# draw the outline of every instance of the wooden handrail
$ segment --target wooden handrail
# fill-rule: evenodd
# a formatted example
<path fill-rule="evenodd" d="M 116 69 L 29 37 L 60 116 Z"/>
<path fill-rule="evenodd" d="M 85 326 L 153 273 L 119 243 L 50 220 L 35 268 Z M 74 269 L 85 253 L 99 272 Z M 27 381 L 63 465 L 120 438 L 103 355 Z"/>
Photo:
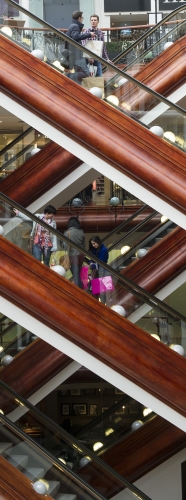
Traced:
<path fill-rule="evenodd" d="M 81 87 L 77 85 L 69 79 L 67 84 L 67 79 L 28 53 L 0 35 L 1 39 L 0 56 L 0 86 L 3 92 L 13 96 L 16 100 L 39 116 L 44 117 L 50 123 L 84 146 L 88 146 L 90 151 L 107 161 L 120 171 L 128 175 L 134 180 L 184 213 L 186 212 L 185 188 L 185 154 L 171 145 L 164 142 L 146 129 L 104 102 L 97 99 Z M 87 115 L 89 126 L 84 128 L 82 137 L 82 123 L 87 123 Z M 20 77 L 22 82 L 22 88 L 20 93 Z M 53 103 L 51 107 L 51 94 Z"/>
<path fill-rule="evenodd" d="M 11 364 L 0 368 L 0 379 L 5 382 L 20 395 L 26 398 L 30 397 L 34 393 L 56 375 L 69 365 L 72 361 L 69 357 L 40 339 L 38 338 L 16 356 L 13 361 L 14 365 L 14 370 L 12 370 Z M 9 398 L 7 394 L 7 400 L 4 393 L 3 398 L 0 395 L 0 404 L 2 404 L 6 412 L 10 412 L 14 404 L 13 399 Z"/>
<path fill-rule="evenodd" d="M 99 456 L 110 466 L 114 468 L 116 472 L 124 476 L 129 482 L 134 482 L 168 459 L 173 456 L 181 450 L 185 448 L 186 444 L 186 434 L 182 431 L 157 415 L 157 416 L 145 424 L 136 432 L 131 432 L 114 445 L 110 447 L 108 451 L 104 451 L 104 456 L 100 450 Z"/>
<path fill-rule="evenodd" d="M 176 228 L 169 234 L 160 241 L 151 247 L 146 255 L 141 259 L 132 263 L 120 273 L 123 274 L 149 292 L 155 294 L 182 272 L 185 268 L 186 238 L 186 232 L 180 228 Z M 120 286 L 116 285 L 117 302 L 124 306 L 126 310 L 130 309 L 130 303 L 131 299 L 137 304 L 139 301 L 129 293 L 122 290 Z"/>
<path fill-rule="evenodd" d="M 0 256 L 0 291 L 3 296 L 23 310 L 27 311 L 36 318 L 79 346 L 136 384 L 149 392 L 182 415 L 186 415 L 185 381 L 186 369 L 186 360 L 161 343 L 156 341 L 149 335 L 142 330 L 92 298 L 67 280 L 62 278 L 33 258 L 1 237 Z M 46 301 L 47 291 L 50 297 L 46 308 Z M 37 288 L 35 285 L 37 279 Z"/>
<path fill-rule="evenodd" d="M 7 461 L 4 457 L 0 456 L 0 496 L 1 500 L 21 500 L 25 499 L 34 500 L 38 500 L 38 494 L 33 488 L 33 482 L 25 476 L 15 467 Z M 39 495 L 40 500 L 46 500 L 46 495 Z M 47 500 L 52 500 L 51 496 L 47 495 Z"/>
<path fill-rule="evenodd" d="M 136 72 L 135 71 L 135 60 L 133 66 L 128 69 L 127 73 L 135 75 L 136 79 L 160 94 L 165 96 L 170 93 L 176 88 L 185 82 L 185 71 L 186 67 L 185 58 L 185 53 L 186 35 L 178 40 L 167 50 L 163 51 L 152 61 Z M 129 82 L 127 82 L 122 86 L 123 92 L 123 96 L 121 93 L 121 88 L 113 93 L 121 100 L 124 99 L 125 103 L 132 105 L 132 109 L 140 108 L 140 103 L 142 98 L 143 105 L 147 102 L 150 96 L 146 95 L 142 92 L 140 96 L 136 86 Z M 136 67 L 139 63 L 137 60 Z"/>
<path fill-rule="evenodd" d="M 49 189 L 68 175 L 78 167 L 82 162 L 76 157 L 53 142 L 49 142 L 37 155 L 37 161 L 35 156 L 30 157 L 26 162 L 3 180 L 1 182 L 1 192 L 11 197 L 14 201 L 18 201 L 23 206 L 27 206 L 34 201 Z"/>

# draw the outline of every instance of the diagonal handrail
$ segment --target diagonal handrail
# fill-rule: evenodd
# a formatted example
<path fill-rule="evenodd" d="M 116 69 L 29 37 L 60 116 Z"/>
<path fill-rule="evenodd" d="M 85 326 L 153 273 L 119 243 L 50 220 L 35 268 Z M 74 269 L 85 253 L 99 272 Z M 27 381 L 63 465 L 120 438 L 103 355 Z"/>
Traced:
<path fill-rule="evenodd" d="M 115 71 L 116 74 L 123 77 L 123 75 L 130 81 L 138 87 L 158 100 L 164 103 L 169 107 L 177 111 L 184 116 L 186 116 L 186 111 L 179 107 L 177 104 L 173 103 L 167 99 L 151 89 L 130 75 L 119 69 L 109 62 L 107 62 L 106 66 L 111 69 Z M 12 0 L 6 0 L 6 2 L 13 6 L 34 20 L 50 30 L 51 30 L 62 39 L 71 44 L 83 52 L 85 48 L 79 44 L 65 34 L 60 32 L 60 31 L 45 21 L 44 21 L 34 14 L 29 12 L 29 11 Z M 96 59 L 104 65 L 105 65 L 105 60 L 100 57 L 96 55 Z M 86 48 L 86 52 L 93 58 L 95 58 L 95 54 Z"/>
<path fill-rule="evenodd" d="M 72 448 L 74 444 L 79 448 L 95 462 L 97 466 L 102 468 L 106 472 L 116 480 L 120 482 L 120 485 L 128 488 L 132 493 L 140 495 L 141 500 L 151 500 L 147 495 L 143 493 L 136 487 L 129 482 L 122 476 L 116 472 L 106 464 L 90 450 L 86 448 L 84 444 L 80 442 L 69 434 L 57 424 L 51 420 L 48 416 L 44 415 L 38 408 L 33 405 L 27 400 L 21 396 L 4 382 L 0 380 L 0 387 L 4 389 L 9 393 L 16 399 L 22 403 L 27 409 L 31 411 L 36 415 L 37 415 L 41 422 L 47 423 L 48 427 L 53 430 L 54 435 L 57 431 L 61 436 Z M 33 443 L 36 448 L 38 446 L 39 451 L 43 454 L 43 452 L 51 458 L 54 458 L 49 452 L 44 450 L 41 446 L 35 443 L 31 438 L 25 437 L 25 433 L 19 429 L 11 421 L 11 424 L 18 435 L 20 430 L 20 435 L 27 441 Z M 76 481 L 84 483 L 87 486 L 81 478 L 74 472 L 70 471 L 70 474 Z M 61 469 L 69 472 L 68 466 L 66 467 L 57 459 L 55 459 L 56 464 L 61 465 Z M 1 419 L 10 425 L 10 421 L 6 416 L 1 415 Z M 103 498 L 100 494 L 96 492 L 91 486 L 90 489 L 93 493 L 98 495 L 98 497 Z"/>
<path fill-rule="evenodd" d="M 157 306 L 164 315 L 165 311 L 175 321 L 179 320 L 184 322 L 186 321 L 186 317 L 179 312 L 176 311 L 171 307 L 164 303 L 155 296 L 145 290 L 137 284 L 133 282 L 128 278 L 121 274 L 110 266 L 94 256 L 94 260 L 98 265 L 102 267 L 117 280 L 117 283 L 125 288 L 130 293 L 134 295 L 147 304 L 151 307 Z M 17 210 L 25 215 L 30 219 L 35 222 L 40 224 L 40 219 L 18 204 L 2 193 L 0 193 L 0 199 L 11 207 L 15 207 Z M 71 244 L 70 245 L 81 253 L 82 253 L 82 248 L 70 240 L 64 235 L 55 229 L 50 227 L 50 232 L 55 235 L 58 239 L 64 241 L 67 245 Z M 83 254 L 91 260 L 93 256 L 92 253 L 83 249 Z M 42 226 L 48 230 L 48 224 L 42 221 Z"/>

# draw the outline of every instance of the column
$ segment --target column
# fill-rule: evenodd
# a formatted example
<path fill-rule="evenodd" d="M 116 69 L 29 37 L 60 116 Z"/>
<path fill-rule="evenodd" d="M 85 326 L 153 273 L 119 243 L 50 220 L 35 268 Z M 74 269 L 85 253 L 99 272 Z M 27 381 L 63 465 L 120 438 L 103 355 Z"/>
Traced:
<path fill-rule="evenodd" d="M 91 14 L 96 13 L 98 12 L 94 12 L 94 0 L 79 0 L 79 10 L 83 12 L 84 21 L 83 22 L 86 29 L 90 27 L 90 18 Z"/>

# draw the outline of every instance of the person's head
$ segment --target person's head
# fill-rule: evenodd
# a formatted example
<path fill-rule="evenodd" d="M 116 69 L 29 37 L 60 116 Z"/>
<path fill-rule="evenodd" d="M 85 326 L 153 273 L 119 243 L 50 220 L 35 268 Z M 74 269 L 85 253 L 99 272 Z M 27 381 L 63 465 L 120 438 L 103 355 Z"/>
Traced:
<path fill-rule="evenodd" d="M 69 433 L 71 433 L 71 429 L 72 425 L 71 420 L 70 418 L 65 418 L 67 419 L 64 419 L 61 425 L 62 428 Z"/>
<path fill-rule="evenodd" d="M 95 248 L 96 250 L 100 248 L 102 243 L 100 237 L 97 235 L 93 236 L 92 236 L 89 241 L 91 246 L 91 248 Z"/>
<path fill-rule="evenodd" d="M 95 14 L 94 14 L 90 16 L 90 21 L 92 29 L 97 29 L 99 22 L 99 16 Z"/>
<path fill-rule="evenodd" d="M 83 12 L 81 11 L 74 11 L 72 15 L 72 19 L 78 20 L 78 21 L 82 23 L 83 19 Z"/>
<path fill-rule="evenodd" d="M 68 221 L 67 228 L 69 229 L 73 227 L 78 228 L 76 229 L 80 229 L 80 223 L 78 217 L 70 217 Z"/>
<path fill-rule="evenodd" d="M 48 219 L 53 219 L 53 217 L 56 213 L 57 212 L 55 207 L 51 205 L 49 205 L 45 207 L 44 210 L 45 217 L 48 221 Z"/>

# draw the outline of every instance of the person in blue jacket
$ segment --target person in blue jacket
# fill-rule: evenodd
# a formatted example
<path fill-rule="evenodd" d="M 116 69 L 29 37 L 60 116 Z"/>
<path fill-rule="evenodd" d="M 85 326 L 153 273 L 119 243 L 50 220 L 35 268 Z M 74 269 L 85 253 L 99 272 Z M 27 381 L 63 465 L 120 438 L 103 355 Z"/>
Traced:
<path fill-rule="evenodd" d="M 90 238 L 89 243 L 89 250 L 91 253 L 102 261 L 106 263 L 108 262 L 108 250 L 102 242 L 99 236 L 95 235 Z M 94 278 L 106 276 L 107 272 L 104 268 L 96 263 L 92 260 L 91 260 L 89 265 L 91 270 L 91 278 L 94 279 Z M 101 293 L 100 296 L 101 302 L 105 303 L 106 301 L 106 297 L 105 293 Z"/>

